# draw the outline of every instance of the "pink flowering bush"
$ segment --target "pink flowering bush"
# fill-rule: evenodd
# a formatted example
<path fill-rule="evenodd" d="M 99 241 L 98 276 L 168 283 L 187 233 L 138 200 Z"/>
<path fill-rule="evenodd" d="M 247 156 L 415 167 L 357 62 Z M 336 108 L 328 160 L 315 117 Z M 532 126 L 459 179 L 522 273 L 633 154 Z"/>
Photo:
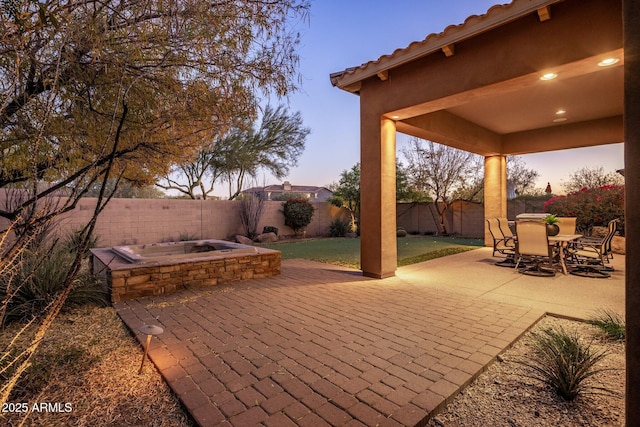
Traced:
<path fill-rule="evenodd" d="M 624 222 L 624 186 L 607 185 L 602 187 L 590 188 L 583 188 L 582 190 L 563 196 L 555 196 L 546 201 L 544 205 L 544 211 L 562 217 L 577 217 L 576 225 L 578 230 L 585 234 L 589 234 L 593 226 L 606 226 L 609 221 L 617 218 L 621 220 L 620 227 Z"/>

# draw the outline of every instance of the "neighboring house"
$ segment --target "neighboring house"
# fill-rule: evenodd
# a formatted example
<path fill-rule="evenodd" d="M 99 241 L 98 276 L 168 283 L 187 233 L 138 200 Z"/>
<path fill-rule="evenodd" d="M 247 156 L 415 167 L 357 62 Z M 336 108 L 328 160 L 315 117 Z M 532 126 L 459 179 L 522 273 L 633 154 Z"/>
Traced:
<path fill-rule="evenodd" d="M 280 200 L 285 196 L 291 194 L 296 196 L 305 197 L 313 202 L 323 202 L 330 198 L 334 193 L 325 187 L 310 186 L 292 185 L 289 181 L 285 181 L 282 185 L 271 185 L 263 187 L 254 187 L 241 192 L 245 194 L 253 194 L 261 197 L 265 200 Z"/>

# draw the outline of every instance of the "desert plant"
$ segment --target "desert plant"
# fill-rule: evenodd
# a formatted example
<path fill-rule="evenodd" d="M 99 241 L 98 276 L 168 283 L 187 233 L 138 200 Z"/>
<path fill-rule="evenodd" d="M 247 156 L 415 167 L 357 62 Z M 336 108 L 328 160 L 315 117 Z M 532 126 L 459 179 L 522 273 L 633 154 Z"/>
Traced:
<path fill-rule="evenodd" d="M 190 241 L 199 240 L 199 236 L 196 234 L 191 232 L 185 231 L 179 233 L 178 237 L 178 241 Z"/>
<path fill-rule="evenodd" d="M 78 250 L 85 240 L 86 228 L 76 229 L 67 232 L 62 243 L 64 249 L 70 253 L 75 254 Z M 82 255 L 83 258 L 87 258 L 90 254 L 89 249 L 98 247 L 100 241 L 99 236 L 94 235 L 90 235 L 87 239 L 87 244 L 85 249 Z"/>
<path fill-rule="evenodd" d="M 283 203 L 283 212 L 285 219 L 285 225 L 290 227 L 298 235 L 298 231 L 305 227 L 310 223 L 314 213 L 314 208 L 308 200 L 301 198 L 293 198 L 295 199 L 290 199 Z"/>
<path fill-rule="evenodd" d="M 11 289 L 11 297 L 8 301 L 3 321 L 6 323 L 17 320 L 26 320 L 40 315 L 45 312 L 46 307 L 55 299 L 58 293 L 62 291 L 70 268 L 74 260 L 74 254 L 70 253 L 66 247 L 62 245 L 59 247 L 55 246 L 24 252 L 18 269 L 11 279 L 14 285 Z M 66 306 L 74 306 L 91 303 L 102 305 L 108 304 L 108 291 L 99 279 L 91 274 L 87 268 L 83 268 L 76 278 L 73 288 L 66 301 Z M 3 276 L 0 280 L 0 299 L 5 300 L 7 292 L 11 285 Z"/>
<path fill-rule="evenodd" d="M 530 369 L 529 377 L 540 381 L 554 389 L 563 399 L 570 401 L 576 398 L 580 393 L 612 392 L 605 388 L 594 385 L 590 379 L 609 368 L 596 368 L 597 364 L 609 354 L 606 350 L 597 351 L 592 346 L 592 342 L 584 343 L 575 332 L 569 333 L 561 328 L 555 329 L 549 328 L 540 333 L 532 333 L 534 355 L 528 360 L 517 361 Z"/>
<path fill-rule="evenodd" d="M 617 340 L 624 340 L 626 335 L 626 325 L 623 316 L 612 310 L 606 309 L 602 309 L 593 314 L 586 322 L 597 327 L 608 337 Z"/>
<path fill-rule="evenodd" d="M 406 237 L 407 235 L 407 233 L 405 229 L 400 227 L 398 228 L 397 229 L 397 237 Z"/>
<path fill-rule="evenodd" d="M 264 199 L 258 196 L 252 195 L 246 195 L 241 199 L 240 214 L 240 219 L 246 236 L 253 240 L 257 235 L 258 224 L 262 215 L 264 204 Z"/>
<path fill-rule="evenodd" d="M 350 230 L 351 226 L 350 221 L 344 220 L 338 218 L 332 221 L 329 225 L 329 237 L 344 237 Z"/>

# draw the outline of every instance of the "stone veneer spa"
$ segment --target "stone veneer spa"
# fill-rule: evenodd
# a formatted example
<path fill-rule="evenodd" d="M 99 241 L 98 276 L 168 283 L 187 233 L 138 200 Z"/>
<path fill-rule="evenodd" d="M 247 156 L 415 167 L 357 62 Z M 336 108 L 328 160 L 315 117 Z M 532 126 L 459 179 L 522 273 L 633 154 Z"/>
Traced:
<path fill-rule="evenodd" d="M 279 251 L 216 240 L 200 240 L 202 241 L 174 242 L 141 245 L 121 246 L 110 248 L 92 249 L 94 273 L 100 275 L 110 287 L 112 302 L 173 292 L 188 288 L 205 287 L 246 279 L 267 277 L 280 274 L 281 260 Z"/>

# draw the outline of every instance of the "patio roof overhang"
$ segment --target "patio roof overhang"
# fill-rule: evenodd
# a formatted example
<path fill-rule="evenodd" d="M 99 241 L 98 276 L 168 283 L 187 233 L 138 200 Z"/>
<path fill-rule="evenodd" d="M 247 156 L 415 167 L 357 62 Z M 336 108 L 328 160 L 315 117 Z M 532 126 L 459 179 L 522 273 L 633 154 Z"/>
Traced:
<path fill-rule="evenodd" d="M 622 2 L 606 0 L 514 0 L 511 4 L 492 6 L 485 15 L 470 17 L 461 25 L 447 27 L 442 33 L 429 35 L 426 39 L 362 65 L 331 74 L 331 81 L 334 86 L 361 96 L 361 103 L 374 104 L 381 116 L 394 120 L 397 131 L 485 155 L 512 155 L 623 142 L 623 96 L 624 90 L 622 18 Z M 609 58 L 616 60 L 612 65 L 604 66 L 602 61 Z M 547 72 L 557 76 L 549 80 L 540 79 Z"/>

